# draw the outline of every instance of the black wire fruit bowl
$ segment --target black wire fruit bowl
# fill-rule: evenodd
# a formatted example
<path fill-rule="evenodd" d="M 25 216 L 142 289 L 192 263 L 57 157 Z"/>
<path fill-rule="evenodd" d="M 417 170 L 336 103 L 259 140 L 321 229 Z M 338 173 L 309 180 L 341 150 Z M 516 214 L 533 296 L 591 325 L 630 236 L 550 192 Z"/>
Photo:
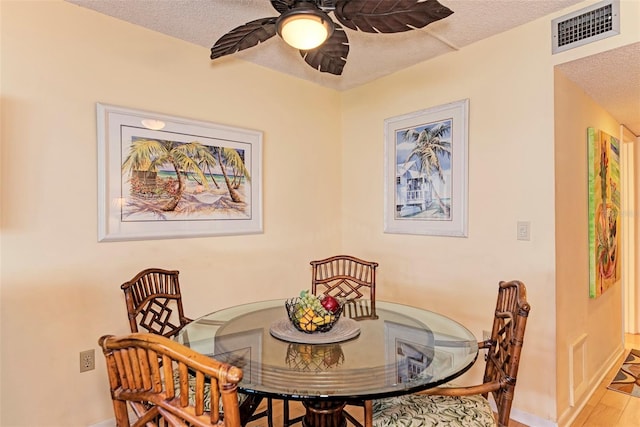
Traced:
<path fill-rule="evenodd" d="M 300 331 L 309 334 L 330 331 L 337 322 L 342 312 L 342 304 L 337 304 L 333 310 L 328 310 L 322 306 L 319 298 L 312 296 L 311 301 L 305 297 L 301 298 L 293 298 L 286 301 L 285 305 L 289 319 L 295 328 Z M 313 298 L 317 298 L 318 302 L 313 301 Z"/>

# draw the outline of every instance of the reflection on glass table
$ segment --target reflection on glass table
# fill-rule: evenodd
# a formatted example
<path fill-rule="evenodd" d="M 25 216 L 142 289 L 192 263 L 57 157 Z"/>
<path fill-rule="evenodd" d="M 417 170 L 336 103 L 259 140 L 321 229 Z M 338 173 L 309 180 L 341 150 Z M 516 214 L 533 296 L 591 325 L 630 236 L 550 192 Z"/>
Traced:
<path fill-rule="evenodd" d="M 290 343 L 287 350 L 286 363 L 293 369 L 300 371 L 312 371 L 317 372 L 326 370 L 339 365 L 344 361 L 344 354 L 340 344 L 312 344 Z"/>
<path fill-rule="evenodd" d="M 183 329 L 176 340 L 200 352 L 242 368 L 245 375 L 239 385 L 241 391 L 249 395 L 245 419 L 263 397 L 280 397 L 302 401 L 307 411 L 304 421 L 306 427 L 341 427 L 346 423 L 342 409 L 347 401 L 367 400 L 411 393 L 443 384 L 464 373 L 474 362 L 478 353 L 477 340 L 469 330 L 454 320 L 430 311 L 395 303 L 376 301 L 376 318 L 356 321 L 357 335 L 350 330 L 347 340 L 339 335 L 330 336 L 314 333 L 288 338 L 286 334 L 272 334 L 272 327 L 287 319 L 284 300 L 271 300 L 242 305 L 217 311 L 196 320 Z M 349 328 L 355 322 L 349 318 Z"/>

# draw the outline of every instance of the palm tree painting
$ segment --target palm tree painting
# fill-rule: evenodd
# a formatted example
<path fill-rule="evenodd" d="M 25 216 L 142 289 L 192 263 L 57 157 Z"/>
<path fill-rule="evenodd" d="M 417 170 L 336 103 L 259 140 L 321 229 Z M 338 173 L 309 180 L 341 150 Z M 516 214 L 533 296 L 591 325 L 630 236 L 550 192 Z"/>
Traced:
<path fill-rule="evenodd" d="M 452 126 L 452 119 L 448 119 L 395 131 L 396 151 L 396 218 L 405 218 L 447 221 L 451 219 L 451 203 L 452 197 L 451 172 L 452 144 L 451 140 Z"/>
<path fill-rule="evenodd" d="M 588 197 L 589 221 L 590 297 L 595 298 L 621 280 L 620 231 L 620 212 L 621 208 L 620 181 L 620 145 L 618 140 L 604 132 L 589 127 L 588 132 L 589 175 L 589 193 Z"/>
<path fill-rule="evenodd" d="M 397 233 L 460 237 L 467 237 L 468 171 L 467 163 L 469 98 L 385 119 L 385 157 L 384 233 Z"/>
<path fill-rule="evenodd" d="M 121 166 L 123 194 L 125 201 L 121 213 L 121 221 L 242 219 L 251 217 L 250 175 L 244 161 L 244 150 L 229 147 L 207 145 L 197 141 L 185 142 L 134 136 Z"/>

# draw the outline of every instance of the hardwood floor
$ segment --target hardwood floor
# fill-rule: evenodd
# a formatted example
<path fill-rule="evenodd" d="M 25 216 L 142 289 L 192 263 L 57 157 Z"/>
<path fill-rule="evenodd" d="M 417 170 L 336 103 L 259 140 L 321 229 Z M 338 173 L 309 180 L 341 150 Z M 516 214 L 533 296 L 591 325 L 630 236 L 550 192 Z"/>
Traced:
<path fill-rule="evenodd" d="M 607 389 L 607 387 L 618 371 L 619 367 L 631 348 L 640 348 L 640 334 L 627 334 L 625 338 L 625 345 L 626 351 L 604 379 L 579 415 L 571 425 L 571 427 L 640 427 L 640 398 L 629 396 L 625 394 Z M 274 427 L 282 427 L 282 408 L 281 401 L 274 400 Z M 290 418 L 304 414 L 304 409 L 301 403 L 296 401 L 290 401 Z M 357 420 L 362 421 L 362 408 L 349 407 L 349 411 Z M 263 418 L 248 424 L 248 427 L 261 427 L 266 426 L 266 419 Z M 512 420 L 509 427 L 533 427 Z M 348 422 L 347 427 L 351 426 Z"/>
<path fill-rule="evenodd" d="M 640 426 L 640 398 L 634 397 L 618 392 L 606 389 L 617 372 L 621 363 L 626 357 L 631 348 L 640 348 L 640 334 L 627 334 L 625 337 L 625 349 L 627 350 L 624 354 L 618 361 L 612 370 L 608 373 L 582 411 L 571 425 L 571 427 L 635 427 Z"/>
<path fill-rule="evenodd" d="M 274 399 L 273 402 L 273 409 L 274 414 L 273 419 L 273 427 L 279 427 L 283 426 L 282 409 L 282 401 Z M 297 401 L 289 401 L 289 412 L 290 410 L 289 418 L 292 419 L 304 415 L 305 410 L 301 402 Z M 346 410 L 360 422 L 363 423 L 363 408 L 361 407 L 347 406 Z M 267 422 L 266 418 L 261 418 L 261 419 L 248 423 L 246 427 L 267 427 Z M 258 412 L 267 406 L 264 400 L 258 408 Z M 296 423 L 294 427 L 302 427 L 302 423 Z M 354 427 L 351 423 L 347 422 L 347 427 Z"/>
<path fill-rule="evenodd" d="M 640 349 L 640 334 L 626 334 L 625 339 L 625 353 L 607 374 L 585 406 L 578 416 L 571 425 L 571 427 L 640 427 L 640 398 L 634 397 L 618 392 L 606 389 L 617 373 L 622 362 L 626 357 L 630 349 L 635 348 Z M 512 420 L 509 427 L 533 427 Z"/>

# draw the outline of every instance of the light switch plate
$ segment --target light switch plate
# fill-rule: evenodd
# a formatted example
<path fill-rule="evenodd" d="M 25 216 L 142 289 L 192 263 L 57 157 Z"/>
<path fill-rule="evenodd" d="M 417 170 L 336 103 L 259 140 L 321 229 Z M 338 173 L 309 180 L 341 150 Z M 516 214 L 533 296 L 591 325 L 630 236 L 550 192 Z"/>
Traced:
<path fill-rule="evenodd" d="M 517 224 L 517 240 L 528 241 L 530 240 L 530 222 L 528 221 L 518 221 Z"/>

